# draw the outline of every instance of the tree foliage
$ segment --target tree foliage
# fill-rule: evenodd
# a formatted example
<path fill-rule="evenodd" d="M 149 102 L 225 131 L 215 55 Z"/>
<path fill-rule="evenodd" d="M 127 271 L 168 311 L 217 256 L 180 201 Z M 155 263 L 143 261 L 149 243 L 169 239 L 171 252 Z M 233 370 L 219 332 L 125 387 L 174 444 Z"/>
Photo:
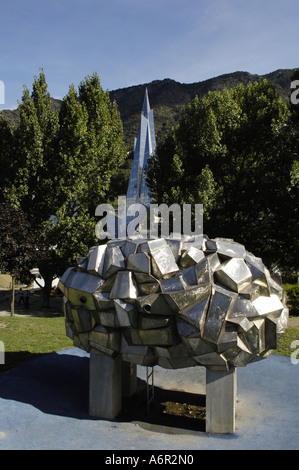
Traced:
<path fill-rule="evenodd" d="M 29 230 L 25 215 L 22 210 L 13 208 L 8 202 L 2 202 L 0 206 L 0 272 L 9 274 L 25 282 L 29 280 L 30 275 L 29 271 L 35 261 L 36 252 L 36 248 Z"/>
<path fill-rule="evenodd" d="M 13 178 L 14 144 L 13 132 L 8 122 L 3 113 L 0 113 L 0 157 L 1 177 L 1 181 L 0 185 L 1 189 L 0 196 L 0 202 L 4 203 L 7 189 L 9 187 Z"/>
<path fill-rule="evenodd" d="M 94 209 L 107 195 L 111 178 L 125 158 L 125 150 L 121 120 L 116 105 L 110 102 L 108 93 L 103 92 L 98 76 L 94 74 L 80 83 L 79 92 L 71 85 L 59 111 L 53 109 L 44 73 L 41 69 L 39 77 L 34 78 L 32 94 L 25 86 L 21 103 L 19 105 L 20 125 L 12 132 L 5 123 L 1 121 L 0 132 L 4 133 L 9 144 L 0 150 L 0 157 L 4 161 L 6 152 L 13 148 L 13 158 L 9 158 L 9 174 L 2 184 L 3 195 L 17 208 L 21 208 L 26 215 L 30 229 L 34 235 L 38 250 L 37 266 L 45 280 L 45 300 L 47 304 L 52 278 L 61 275 L 68 266 L 76 262 L 77 257 L 85 255 L 90 247 L 96 243 Z"/>
<path fill-rule="evenodd" d="M 276 93 L 273 86 L 265 80 L 261 82 L 251 83 L 246 87 L 241 84 L 231 89 L 225 89 L 220 92 L 210 92 L 201 99 L 197 97 L 190 103 L 180 121 L 164 142 L 158 145 L 156 155 L 150 159 L 147 178 L 154 199 L 158 202 L 204 204 L 204 231 L 211 237 L 219 236 L 231 238 L 243 243 L 268 263 L 278 263 L 281 268 L 295 268 L 298 250 L 296 246 L 298 223 L 293 219 L 296 212 L 296 193 L 292 178 L 296 155 L 294 151 L 296 140 L 290 126 L 290 113 L 287 106 Z"/>

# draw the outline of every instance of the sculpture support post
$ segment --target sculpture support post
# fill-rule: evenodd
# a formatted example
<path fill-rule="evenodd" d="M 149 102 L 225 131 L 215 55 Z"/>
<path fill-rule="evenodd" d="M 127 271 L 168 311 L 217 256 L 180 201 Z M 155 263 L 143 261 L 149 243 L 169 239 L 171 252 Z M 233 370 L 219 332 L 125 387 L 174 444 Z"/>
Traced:
<path fill-rule="evenodd" d="M 106 354 L 100 352 L 95 354 L 93 353 L 90 354 L 90 371 L 89 394 L 89 414 L 104 419 L 114 419 L 121 410 L 122 402 L 122 390 L 121 377 L 122 361 L 118 358 L 113 358 Z"/>
<path fill-rule="evenodd" d="M 129 397 L 136 393 L 137 389 L 137 385 L 136 364 L 131 364 L 118 358 L 117 359 L 100 352 L 90 354 L 90 369 L 89 392 L 89 414 L 103 419 L 114 419 L 121 410 L 122 402 L 122 396 Z"/>
<path fill-rule="evenodd" d="M 125 397 L 129 397 L 135 394 L 137 390 L 137 368 L 136 364 L 127 362 L 128 361 L 122 361 L 122 396 Z"/>
<path fill-rule="evenodd" d="M 206 369 L 206 432 L 215 433 L 235 433 L 235 415 L 236 393 L 237 388 L 236 369 L 233 367 L 226 371 L 212 370 Z"/>

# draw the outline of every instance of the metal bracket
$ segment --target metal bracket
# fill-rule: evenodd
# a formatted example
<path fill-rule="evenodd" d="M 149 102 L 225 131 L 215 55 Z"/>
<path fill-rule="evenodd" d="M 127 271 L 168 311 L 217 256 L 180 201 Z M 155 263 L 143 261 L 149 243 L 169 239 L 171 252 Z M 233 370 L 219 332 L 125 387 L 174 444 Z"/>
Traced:
<path fill-rule="evenodd" d="M 154 367 L 150 367 L 146 366 L 146 383 L 147 403 L 147 408 L 148 414 L 150 411 L 150 406 L 151 404 L 154 400 Z M 148 370 L 151 369 L 151 371 Z"/>

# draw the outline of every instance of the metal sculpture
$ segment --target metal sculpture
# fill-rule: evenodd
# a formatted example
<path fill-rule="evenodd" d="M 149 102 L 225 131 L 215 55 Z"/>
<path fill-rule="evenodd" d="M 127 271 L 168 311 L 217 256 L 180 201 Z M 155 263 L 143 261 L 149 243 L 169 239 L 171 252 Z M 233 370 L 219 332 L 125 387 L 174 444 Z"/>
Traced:
<path fill-rule="evenodd" d="M 244 246 L 230 239 L 217 238 L 212 240 L 205 236 L 178 239 L 172 238 L 111 240 L 106 244 L 91 248 L 87 257 L 76 267 L 68 268 L 60 280 L 59 287 L 64 295 L 64 308 L 67 335 L 72 338 L 75 345 L 89 352 L 98 352 L 136 364 L 174 369 L 201 365 L 210 370 L 228 371 L 232 367 L 245 366 L 249 363 L 268 357 L 277 346 L 277 342 L 287 326 L 288 314 L 282 287 L 274 281 L 261 259 L 246 251 Z"/>

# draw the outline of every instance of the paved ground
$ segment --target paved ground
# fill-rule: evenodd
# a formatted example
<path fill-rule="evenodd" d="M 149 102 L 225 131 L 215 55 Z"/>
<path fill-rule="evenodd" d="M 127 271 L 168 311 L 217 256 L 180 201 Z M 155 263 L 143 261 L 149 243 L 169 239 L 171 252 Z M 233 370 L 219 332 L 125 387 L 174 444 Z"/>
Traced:
<path fill-rule="evenodd" d="M 0 376 L 0 449 L 74 449 L 131 450 L 222 450 L 251 450 L 260 449 L 291 450 L 299 449 L 299 401 L 298 396 L 299 374 L 299 364 L 293 365 L 290 358 L 272 354 L 268 359 L 237 369 L 238 386 L 236 420 L 236 433 L 231 435 L 214 435 L 193 429 L 175 420 L 167 426 L 157 424 L 146 418 L 146 413 L 141 413 L 138 420 L 137 406 L 138 400 L 135 401 L 136 412 L 130 417 L 127 412 L 115 420 L 110 421 L 92 418 L 88 415 L 88 387 L 89 359 L 88 354 L 76 347 L 56 353 L 50 354 L 26 363 Z M 170 371 L 155 366 L 155 380 L 156 390 L 173 399 L 174 390 L 179 390 L 174 399 L 192 400 L 205 392 L 205 369 L 200 367 Z M 139 398 L 145 393 L 144 368 L 138 367 Z M 197 428 L 202 429 L 200 422 Z"/>
<path fill-rule="evenodd" d="M 41 308 L 42 302 L 42 297 L 41 290 L 37 289 L 23 289 L 24 297 L 26 297 L 27 290 L 29 293 L 29 305 L 27 309 L 24 304 L 19 302 L 21 295 L 21 290 L 16 288 L 15 295 L 15 301 L 14 312 L 15 316 L 21 315 L 22 316 L 50 316 L 54 314 L 61 314 L 62 312 L 61 308 L 62 304 L 62 295 L 54 295 L 50 297 L 50 308 L 46 309 Z M 11 291 L 4 289 L 0 289 L 0 316 L 11 315 Z"/>
<path fill-rule="evenodd" d="M 263 449 L 288 450 L 299 449 L 299 364 L 292 364 L 291 358 L 272 354 L 268 359 L 237 369 L 238 388 L 236 416 L 236 432 L 232 435 L 212 435 L 204 432 L 204 421 L 167 417 L 161 412 L 160 402 L 170 400 L 182 403 L 203 404 L 205 393 L 205 369 L 200 367 L 170 371 L 155 366 L 155 406 L 150 416 L 146 414 L 145 369 L 138 366 L 138 380 L 139 392 L 133 401 L 124 401 L 124 411 L 116 420 L 108 421 L 91 418 L 88 414 L 88 393 L 89 355 L 77 348 L 47 355 L 26 363 L 0 376 L 0 449 L 87 449 L 122 450 L 208 450 Z M 18 304 L 18 294 L 16 298 L 15 315 L 30 316 L 52 315 L 60 312 L 61 297 L 52 297 L 50 311 L 40 309 L 41 299 L 37 292 L 30 296 L 30 309 Z M 10 315 L 10 298 L 8 293 L 2 291 L 0 297 L 0 315 Z M 288 325 L 299 328 L 299 317 L 292 317 Z"/>

